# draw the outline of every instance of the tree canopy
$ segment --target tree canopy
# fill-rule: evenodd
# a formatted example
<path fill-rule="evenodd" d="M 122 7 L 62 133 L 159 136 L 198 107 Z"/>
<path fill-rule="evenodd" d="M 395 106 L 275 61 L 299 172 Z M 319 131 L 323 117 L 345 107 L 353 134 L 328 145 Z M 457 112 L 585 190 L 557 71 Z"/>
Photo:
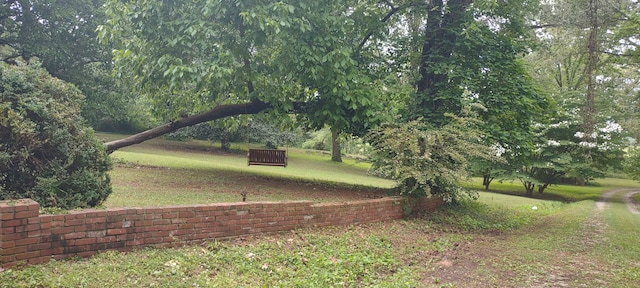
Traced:
<path fill-rule="evenodd" d="M 137 81 L 139 90 L 151 97 L 155 108 L 168 115 L 183 117 L 165 126 L 154 134 L 127 140 L 135 142 L 173 129 L 233 115 L 258 113 L 268 108 L 276 113 L 300 112 L 298 119 L 319 128 L 326 124 L 347 130 L 355 123 L 366 126 L 374 118 L 376 102 L 375 75 L 376 65 L 367 54 L 381 49 L 382 42 L 370 40 L 378 25 L 391 9 L 374 1 L 290 1 L 286 2 L 204 1 L 171 2 L 142 0 L 125 2 L 109 1 L 107 12 L 110 19 L 107 25 L 100 27 L 100 36 L 106 42 L 112 43 L 116 48 L 114 57 L 118 75 L 126 77 L 133 76 Z M 106 143 L 109 150 L 116 149 L 127 142 Z"/>
<path fill-rule="evenodd" d="M 76 85 L 85 94 L 85 100 L 82 106 L 82 113 L 92 126 L 106 131 L 137 132 L 148 128 L 149 116 L 140 107 L 144 101 L 128 87 L 130 81 L 115 81 L 111 76 L 111 46 L 99 44 L 96 28 L 106 21 L 103 6 L 106 0 L 38 0 L 34 1 L 12 0 L 3 2 L 0 7 L 0 60 L 6 63 L 13 64 L 22 61 L 29 63 L 35 60 L 53 76 Z"/>

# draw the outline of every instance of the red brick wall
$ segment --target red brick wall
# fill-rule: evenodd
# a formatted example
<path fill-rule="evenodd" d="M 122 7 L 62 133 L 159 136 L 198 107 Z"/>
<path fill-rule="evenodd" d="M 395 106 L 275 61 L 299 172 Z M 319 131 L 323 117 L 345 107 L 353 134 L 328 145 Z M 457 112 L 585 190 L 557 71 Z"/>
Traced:
<path fill-rule="evenodd" d="M 404 198 L 393 197 L 380 199 L 338 203 L 323 203 L 317 204 L 309 201 L 220 203 L 216 204 L 146 208 L 112 208 L 103 210 L 91 209 L 70 212 L 63 215 L 39 215 L 39 204 L 32 200 L 0 201 L 0 267 L 5 268 L 20 264 L 43 263 L 52 258 L 59 259 L 75 256 L 85 257 L 93 255 L 99 251 L 114 249 L 119 250 L 128 250 L 143 246 L 168 247 L 190 244 L 199 244 L 215 238 L 221 238 L 260 233 L 291 230 L 298 228 L 365 223 L 399 219 L 404 216 L 406 203 L 413 207 L 411 211 L 436 209 L 443 204 L 442 198 L 425 198 L 418 201 L 409 201 Z"/>

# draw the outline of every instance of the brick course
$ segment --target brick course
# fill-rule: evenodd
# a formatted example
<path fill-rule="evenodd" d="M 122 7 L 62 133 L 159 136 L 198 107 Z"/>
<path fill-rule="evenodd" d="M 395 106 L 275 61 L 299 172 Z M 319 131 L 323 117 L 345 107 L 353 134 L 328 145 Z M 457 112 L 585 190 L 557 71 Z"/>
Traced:
<path fill-rule="evenodd" d="M 91 209 L 72 211 L 64 215 L 39 215 L 39 204 L 30 199 L 0 201 L 0 267 L 6 268 L 22 264 L 33 264 L 47 262 L 51 258 L 62 259 L 73 256 L 88 257 L 102 250 L 120 250 L 125 251 L 144 246 L 165 247 L 173 247 L 188 244 L 199 244 L 215 238 L 225 238 L 253 234 L 290 230 L 300 228 L 358 224 L 400 219 L 404 217 L 406 205 L 410 206 L 412 211 L 433 211 L 444 204 L 442 198 L 433 197 L 416 200 L 399 197 L 391 197 L 378 199 L 338 203 L 314 203 L 310 201 L 222 203 L 202 205 L 140 208 L 111 208 L 103 210 Z"/>

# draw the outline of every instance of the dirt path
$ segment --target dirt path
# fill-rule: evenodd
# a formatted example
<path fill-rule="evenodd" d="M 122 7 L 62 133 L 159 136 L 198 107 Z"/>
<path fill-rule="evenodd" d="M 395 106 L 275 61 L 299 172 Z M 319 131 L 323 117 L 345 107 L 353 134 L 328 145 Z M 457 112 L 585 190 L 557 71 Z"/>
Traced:
<path fill-rule="evenodd" d="M 612 190 L 605 193 L 596 201 L 596 206 L 599 210 L 603 210 L 606 208 L 606 204 L 611 201 L 611 199 L 615 194 L 623 192 L 628 192 L 621 196 L 627 208 L 632 214 L 636 215 L 640 215 L 640 211 L 638 208 L 638 204 L 633 200 L 633 196 L 638 193 L 640 193 L 640 189 L 615 189 L 617 190 Z"/>
<path fill-rule="evenodd" d="M 608 226 L 604 220 L 605 211 L 613 201 L 622 201 L 615 196 L 620 195 L 630 213 L 640 214 L 638 205 L 633 199 L 633 194 L 640 193 L 640 189 L 621 189 L 607 191 L 595 203 L 595 207 L 588 208 L 591 212 L 584 218 L 580 218 L 581 213 L 577 213 L 574 224 L 564 224 L 572 218 L 558 219 L 551 217 L 522 231 L 491 234 L 473 234 L 473 240 L 461 243 L 453 248 L 435 256 L 432 263 L 433 268 L 424 275 L 426 287 L 444 287 L 448 284 L 458 287 L 607 287 L 606 280 L 601 279 L 605 273 L 602 268 L 610 264 L 592 256 L 599 246 L 608 241 Z M 548 245 L 528 245 L 532 242 L 548 242 Z M 534 249 L 535 253 L 519 252 L 523 249 Z"/>
<path fill-rule="evenodd" d="M 620 190 L 615 190 L 609 191 L 601 195 L 601 196 L 596 202 L 596 206 L 598 209 L 599 210 L 604 210 L 606 206 L 607 202 L 609 202 L 610 198 L 615 194 L 619 192 L 625 190 L 623 189 L 618 189 Z"/>
<path fill-rule="evenodd" d="M 638 211 L 638 206 L 633 199 L 633 196 L 638 193 L 640 193 L 640 191 L 636 190 L 637 191 L 632 191 L 625 194 L 623 198 L 628 209 L 632 214 L 639 215 L 640 213 L 639 209 Z"/>

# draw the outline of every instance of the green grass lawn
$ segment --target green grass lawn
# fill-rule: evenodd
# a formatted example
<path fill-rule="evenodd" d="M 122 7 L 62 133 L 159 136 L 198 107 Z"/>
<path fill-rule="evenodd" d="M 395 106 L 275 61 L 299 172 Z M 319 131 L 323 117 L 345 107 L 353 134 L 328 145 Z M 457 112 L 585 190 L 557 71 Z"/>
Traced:
<path fill-rule="evenodd" d="M 583 186 L 563 185 L 551 185 L 541 194 L 534 192 L 533 198 L 548 199 L 562 201 L 570 201 L 597 200 L 602 193 L 617 187 L 636 187 L 640 188 L 640 182 L 628 179 L 606 178 L 594 180 L 590 185 Z M 525 190 L 522 184 L 516 180 L 502 181 L 504 182 L 493 181 L 489 188 L 489 192 L 513 195 L 520 195 L 524 196 Z M 464 184 L 464 187 L 475 190 L 484 191 L 484 187 L 482 184 L 482 178 L 475 177 L 469 182 Z"/>
<path fill-rule="evenodd" d="M 114 192 L 105 203 L 106 207 L 149 206 L 240 201 L 240 191 L 250 191 L 250 201 L 310 200 L 324 202 L 355 200 L 358 196 L 383 195 L 395 185 L 394 181 L 371 176 L 367 174 L 369 163 L 346 158 L 344 163 L 331 162 L 328 154 L 296 148 L 288 148 L 289 164 L 288 168 L 261 166 L 246 166 L 246 150 L 250 147 L 260 147 L 256 144 L 234 143 L 230 152 L 220 153 L 219 144 L 205 141 L 173 141 L 161 139 L 154 139 L 146 142 L 116 151 L 112 155 L 118 164 L 111 173 L 114 184 Z M 518 197 L 511 201 L 504 201 L 502 194 L 524 196 L 524 188 L 519 181 L 493 181 L 489 192 L 481 192 L 480 202 L 488 204 L 508 203 L 512 205 L 530 208 L 536 205 L 539 209 L 548 206 L 540 199 L 562 201 L 596 200 L 602 192 L 617 186 L 640 187 L 637 181 L 622 179 L 598 179 L 588 186 L 552 185 L 542 194 L 534 193 L 534 198 Z M 472 178 L 464 187 L 480 191 L 484 189 L 479 178 Z M 126 135 L 99 133 L 99 137 L 111 140 L 121 138 Z"/>
<path fill-rule="evenodd" d="M 520 209 L 533 210 L 534 205 L 538 209 L 534 211 L 541 211 L 546 208 L 550 208 L 558 206 L 563 202 L 552 200 L 538 199 L 512 195 L 488 192 L 480 191 L 479 194 L 478 202 L 492 206 L 497 206 Z"/>
<path fill-rule="evenodd" d="M 233 144 L 231 148 L 232 153 L 221 154 L 214 151 L 216 144 L 196 140 L 184 142 L 159 139 L 154 139 L 144 143 L 124 148 L 113 153 L 113 158 L 140 165 L 158 166 L 172 168 L 224 170 L 285 178 L 340 183 L 388 188 L 393 186 L 394 182 L 389 180 L 371 176 L 366 173 L 371 164 L 353 159 L 345 158 L 343 163 L 332 162 L 329 155 L 318 153 L 313 151 L 295 148 L 285 148 L 288 152 L 289 159 L 287 168 L 263 166 L 247 166 L 246 151 L 248 146 L 255 144 Z M 117 139 L 125 135 L 99 133 L 98 136 L 103 139 Z"/>
<path fill-rule="evenodd" d="M 267 201 L 308 200 L 322 202 L 349 201 L 387 195 L 394 185 L 393 181 L 367 175 L 369 163 L 348 159 L 341 163 L 331 162 L 329 155 L 296 148 L 288 148 L 289 167 L 247 166 L 246 151 L 248 144 L 233 144 L 231 152 L 221 152 L 218 145 L 204 141 L 173 141 L 161 139 L 154 139 L 144 143 L 119 150 L 111 154 L 116 164 L 111 173 L 114 191 L 103 205 L 108 207 L 157 206 L 241 201 L 241 191 L 248 191 L 248 201 Z M 124 137 L 124 135 L 99 133 L 99 138 L 112 140 Z"/>
<path fill-rule="evenodd" d="M 209 168 L 182 168 L 150 167 L 130 165 L 118 165 L 110 173 L 114 190 L 103 205 L 107 207 L 160 206 L 230 202 L 237 202 L 242 200 L 241 192 L 246 192 L 248 201 L 272 201 L 305 200 L 320 202 L 350 201 L 388 195 L 389 189 L 348 184 L 339 184 L 307 180 L 273 177 L 255 174 L 244 171 L 232 171 Z"/>
<path fill-rule="evenodd" d="M 600 243 L 599 251 L 593 255 L 609 265 L 615 273 L 615 281 L 622 283 L 640 283 L 640 245 L 638 245 L 638 235 L 640 235 L 640 216 L 629 213 L 620 199 L 613 199 L 609 203 L 612 207 L 604 212 L 603 219 L 607 226 L 608 230 L 617 232 L 609 234 L 606 240 Z M 623 194 L 619 194 L 614 197 L 618 198 Z"/>

